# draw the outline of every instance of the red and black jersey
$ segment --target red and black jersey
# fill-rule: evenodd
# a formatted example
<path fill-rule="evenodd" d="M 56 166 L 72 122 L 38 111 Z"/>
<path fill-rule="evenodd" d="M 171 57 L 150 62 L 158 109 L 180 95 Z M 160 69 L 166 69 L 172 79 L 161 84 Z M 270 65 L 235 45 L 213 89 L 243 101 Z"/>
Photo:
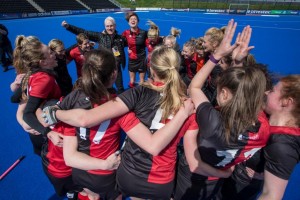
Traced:
<path fill-rule="evenodd" d="M 155 47 L 163 44 L 163 39 L 162 37 L 158 37 L 156 41 L 153 41 L 148 38 L 146 40 L 146 46 L 149 54 L 150 53 L 154 50 Z"/>
<path fill-rule="evenodd" d="M 293 171 L 294 168 L 300 160 L 300 128 L 285 127 L 275 126 L 271 126 L 270 129 L 271 135 L 267 145 L 264 150 L 264 155 L 266 160 L 265 169 L 266 170 L 276 176 L 284 180 L 288 180 Z"/>
<path fill-rule="evenodd" d="M 139 29 L 135 32 L 130 31 L 132 30 L 125 30 L 122 34 L 123 37 L 126 38 L 128 46 L 129 52 L 129 59 L 134 60 L 145 60 L 146 58 L 146 52 L 145 48 L 146 48 L 147 31 L 140 29 Z"/>
<path fill-rule="evenodd" d="M 85 59 L 84 54 L 84 52 L 78 47 L 76 47 L 70 51 L 70 56 L 68 56 L 69 61 L 74 59 L 76 66 L 77 78 L 81 77 L 82 74 L 81 73 L 82 67 Z"/>
<path fill-rule="evenodd" d="M 61 91 L 56 81 L 55 77 L 45 72 L 38 72 L 33 74 L 29 77 L 28 86 L 28 94 L 31 96 L 43 99 L 59 99 L 61 96 Z"/>
<path fill-rule="evenodd" d="M 55 177 L 60 178 L 71 176 L 72 172 L 72 168 L 66 165 L 63 156 L 63 148 L 57 146 L 53 144 L 51 140 L 47 140 L 47 141 L 43 146 L 42 153 L 41 151 L 42 162 L 45 167 L 50 174 Z M 64 134 L 65 128 L 69 126 L 68 124 L 64 124 L 63 122 L 60 122 L 51 130 L 59 133 Z"/>
<path fill-rule="evenodd" d="M 204 162 L 216 168 L 227 168 L 242 162 L 250 158 L 254 155 L 258 155 L 258 151 L 265 146 L 269 137 L 269 123 L 264 113 L 261 113 L 258 118 L 258 122 L 253 126 L 249 127 L 244 133 L 240 133 L 237 140 L 231 137 L 229 143 L 226 143 L 224 129 L 220 112 L 213 107 L 210 102 L 204 102 L 198 106 L 196 113 L 197 122 L 199 126 L 199 133 L 197 138 L 199 153 L 200 151 L 201 158 Z M 216 177 L 210 177 L 204 176 L 191 172 L 186 159 L 185 155 L 182 155 L 179 161 L 176 188 L 174 198 L 177 199 L 221 199 L 221 188 L 223 184 L 223 180 Z M 240 177 L 242 173 L 238 173 L 239 177 L 242 182 L 238 186 L 245 184 L 245 180 Z M 235 191 L 231 193 L 229 192 L 231 196 Z"/>
<path fill-rule="evenodd" d="M 123 168 L 129 173 L 141 178 L 141 181 L 146 179 L 148 183 L 163 184 L 173 181 L 175 173 L 175 166 L 177 155 L 177 146 L 181 138 L 187 130 L 192 130 L 199 129 L 195 121 L 195 117 L 193 114 L 181 128 L 177 135 L 158 156 L 153 156 L 142 149 L 129 138 L 123 151 L 121 164 L 119 168 Z M 165 122 L 162 121 L 162 111 L 159 107 L 160 93 L 151 89 L 141 86 L 126 91 L 119 96 L 129 109 L 134 112 L 139 120 L 153 132 L 154 132 L 164 126 Z M 171 116 L 169 120 L 171 120 Z"/>
<path fill-rule="evenodd" d="M 130 113 L 124 116 L 105 121 L 98 125 L 90 128 L 76 127 L 77 128 L 71 127 L 65 128 L 64 135 L 71 136 L 77 136 L 78 142 L 78 151 L 86 154 L 92 157 L 102 159 L 106 159 L 110 155 L 115 152 L 119 149 L 120 141 L 120 132 L 122 128 L 125 132 L 129 130 L 139 123 L 139 120 L 135 117 L 134 113 Z M 66 97 L 60 105 L 64 109 L 79 108 L 90 109 L 98 105 L 92 105 L 92 104 L 87 96 L 80 90 L 76 90 Z M 90 170 L 87 172 L 94 174 L 111 174 L 115 171 L 108 170 Z M 100 104 L 102 104 L 109 99 L 103 98 Z M 112 96 L 116 96 L 113 93 Z"/>
<path fill-rule="evenodd" d="M 182 66 L 186 69 L 184 70 L 189 78 L 192 79 L 200 69 L 204 66 L 205 60 L 203 57 L 199 57 L 197 53 L 194 53 L 191 58 L 187 59 L 184 59 L 182 56 Z"/>
<path fill-rule="evenodd" d="M 54 131 L 61 133 L 67 136 L 76 136 L 77 134 L 79 144 L 78 145 L 78 151 L 88 154 L 88 155 L 102 159 L 106 159 L 110 155 L 119 149 L 120 139 L 120 132 L 121 128 L 126 132 L 140 122 L 136 117 L 134 113 L 129 113 L 125 116 L 106 121 L 97 126 L 90 128 L 76 128 L 62 122 L 56 125 L 53 130 Z M 49 173 L 58 178 L 71 175 L 71 168 L 66 165 L 63 158 L 63 149 L 54 145 L 49 139 L 48 143 L 44 145 L 42 155 L 44 167 L 45 165 Z M 87 96 L 80 90 L 75 90 L 66 97 L 59 105 L 61 109 L 66 110 L 76 108 L 80 108 L 89 109 L 93 107 Z M 89 173 L 98 174 L 112 174 L 114 171 L 96 170 L 90 170 Z M 108 100 L 104 98 L 102 104 Z"/>
<path fill-rule="evenodd" d="M 204 102 L 198 106 L 196 113 L 197 117 L 197 122 L 199 126 L 200 132 L 198 136 L 198 145 L 202 160 L 212 166 L 219 168 L 227 168 L 242 162 L 248 159 L 254 155 L 258 150 L 265 146 L 269 138 L 269 125 L 268 120 L 264 113 L 260 113 L 258 117 L 256 124 L 250 127 L 244 132 L 238 135 L 238 139 L 234 138 L 230 138 L 229 144 L 225 140 L 225 130 L 223 126 L 222 118 L 220 112 L 213 107 L 210 102 Z"/>
<path fill-rule="evenodd" d="M 45 127 L 41 124 L 36 116 L 36 111 L 46 100 L 55 99 L 59 99 L 61 96 L 61 91 L 55 79 L 53 70 L 46 70 L 40 69 L 41 71 L 36 72 L 30 75 L 28 80 L 27 91 L 28 100 L 23 114 L 23 120 L 31 127 L 38 132 L 43 135 L 30 135 L 31 141 L 34 148 L 34 152 L 40 155 L 42 147 L 45 141 L 44 140 L 46 135 L 50 130 L 51 128 Z"/>
<path fill-rule="evenodd" d="M 147 58 L 147 66 L 150 67 L 151 54 L 155 47 L 160 45 L 163 44 L 163 39 L 162 37 L 158 37 L 156 41 L 153 41 L 148 38 L 146 40 L 146 46 L 148 51 Z"/>
<path fill-rule="evenodd" d="M 99 44 L 99 48 L 102 47 L 106 48 L 110 51 L 114 50 L 112 49 L 117 49 L 120 55 L 116 54 L 114 54 L 116 61 L 124 66 L 125 66 L 126 62 L 124 47 L 125 45 L 125 39 L 116 31 L 112 34 L 108 34 L 104 29 L 104 33 L 100 32 L 90 31 L 86 30 L 70 24 L 69 23 L 65 29 L 75 34 L 83 33 L 88 36 L 89 40 L 100 43 Z"/>

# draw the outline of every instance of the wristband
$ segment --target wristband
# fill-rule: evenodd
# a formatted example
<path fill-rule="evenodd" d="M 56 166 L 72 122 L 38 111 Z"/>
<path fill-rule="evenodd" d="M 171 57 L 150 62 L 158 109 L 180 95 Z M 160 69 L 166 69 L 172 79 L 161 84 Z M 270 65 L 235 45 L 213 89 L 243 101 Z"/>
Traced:
<path fill-rule="evenodd" d="M 209 60 L 215 64 L 219 64 L 218 63 L 220 60 L 215 59 L 213 55 L 212 54 L 209 56 Z"/>

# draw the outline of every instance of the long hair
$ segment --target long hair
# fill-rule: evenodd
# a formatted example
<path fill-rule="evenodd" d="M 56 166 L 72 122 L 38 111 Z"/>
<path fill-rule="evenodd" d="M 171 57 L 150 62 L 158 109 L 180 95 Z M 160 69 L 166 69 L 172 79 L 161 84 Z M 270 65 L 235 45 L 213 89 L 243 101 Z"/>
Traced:
<path fill-rule="evenodd" d="M 216 44 L 215 48 L 218 47 L 223 39 L 226 28 L 226 27 L 219 28 L 221 29 L 214 27 L 212 27 L 208 29 L 205 33 L 205 35 L 210 36 L 210 40 L 209 40 L 211 43 L 215 43 Z"/>
<path fill-rule="evenodd" d="M 164 86 L 160 88 L 155 87 L 151 84 L 147 82 L 141 84 L 157 91 L 161 92 L 162 94 L 161 98 L 159 102 L 160 103 L 160 107 L 163 111 L 163 119 L 167 119 L 171 114 L 175 114 L 179 109 L 182 104 L 184 96 L 186 98 L 186 87 L 182 80 L 181 80 L 180 76 L 178 72 L 180 66 L 181 60 L 179 55 L 173 48 L 169 48 L 164 46 L 158 46 L 153 50 L 151 59 L 150 64 L 151 69 L 155 72 L 158 78 L 164 82 Z"/>
<path fill-rule="evenodd" d="M 262 109 L 263 102 L 266 89 L 266 78 L 263 72 L 259 68 L 247 67 L 238 67 L 236 68 L 229 68 L 224 71 L 220 76 L 217 82 L 218 93 L 223 87 L 229 89 L 232 94 L 232 99 L 223 106 L 220 109 L 224 124 L 225 130 L 225 138 L 228 143 L 232 137 L 237 140 L 239 134 L 243 132 L 257 121 L 258 114 Z"/>
<path fill-rule="evenodd" d="M 282 82 L 281 99 L 286 98 L 292 98 L 294 102 L 294 109 L 292 110 L 292 114 L 296 121 L 297 126 L 300 127 L 300 75 L 288 75 L 290 76 L 286 76 L 280 79 L 281 84 Z"/>
<path fill-rule="evenodd" d="M 107 86 L 110 82 L 113 74 L 117 69 L 114 55 L 109 51 L 103 48 L 95 49 L 90 51 L 85 54 L 85 61 L 82 68 L 82 74 L 81 87 L 84 92 L 90 99 L 92 103 L 99 103 L 103 97 L 110 99 L 110 96 L 107 90 Z"/>
<path fill-rule="evenodd" d="M 49 48 L 53 51 L 54 51 L 59 47 L 63 46 L 64 45 L 62 41 L 58 39 L 52 39 L 48 44 Z"/>
<path fill-rule="evenodd" d="M 28 98 L 26 93 L 28 84 L 28 82 L 30 75 L 38 71 L 43 71 L 40 67 L 39 63 L 40 61 L 45 59 L 45 57 L 42 51 L 41 52 L 42 46 L 43 44 L 34 36 L 30 36 L 26 37 L 23 35 L 18 35 L 15 41 L 16 46 L 14 52 L 14 64 L 16 68 L 20 69 L 22 68 L 26 74 L 23 79 L 22 82 L 22 98 L 23 100 L 27 100 Z"/>
<path fill-rule="evenodd" d="M 160 33 L 159 27 L 153 22 L 154 21 L 149 20 L 148 19 L 147 24 L 149 27 L 147 35 L 148 35 L 148 38 L 155 38 L 155 39 L 159 37 Z"/>
<path fill-rule="evenodd" d="M 16 37 L 15 42 L 15 48 L 13 52 L 13 66 L 15 67 L 17 75 L 18 74 L 24 73 L 28 72 L 28 68 L 22 63 L 21 55 L 21 51 L 22 47 L 26 45 L 29 42 L 35 41 L 39 41 L 39 39 L 38 38 L 34 36 L 30 36 L 26 37 L 24 35 L 20 35 Z"/>

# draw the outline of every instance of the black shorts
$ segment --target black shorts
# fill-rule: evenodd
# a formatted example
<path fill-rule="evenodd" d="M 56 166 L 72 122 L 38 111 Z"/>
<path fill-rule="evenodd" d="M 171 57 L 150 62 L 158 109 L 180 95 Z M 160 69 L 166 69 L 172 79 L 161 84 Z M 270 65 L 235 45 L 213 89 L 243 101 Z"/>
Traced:
<path fill-rule="evenodd" d="M 135 60 L 129 59 L 128 69 L 130 72 L 134 72 L 145 73 L 147 69 L 146 62 L 145 63 L 145 58 L 140 58 Z"/>
<path fill-rule="evenodd" d="M 48 178 L 53 186 L 57 195 L 60 196 L 65 196 L 67 192 L 78 192 L 82 191 L 82 188 L 75 184 L 74 183 L 71 175 L 63 178 L 58 178 L 50 174 L 47 169 L 45 165 L 43 165 L 43 169 Z"/>
<path fill-rule="evenodd" d="M 221 190 L 224 181 L 223 179 L 213 180 L 209 180 L 204 176 L 203 176 L 196 174 L 191 173 L 189 167 L 186 163 L 185 158 L 185 156 L 182 156 L 178 164 L 178 171 L 177 176 L 176 187 L 174 193 L 174 200 L 207 200 L 205 199 L 214 200 L 218 200 L 222 199 Z"/>
<path fill-rule="evenodd" d="M 84 170 L 73 168 L 72 171 L 73 179 L 74 183 L 78 184 L 79 185 L 83 188 L 87 188 L 93 192 L 99 194 L 102 200 L 107 200 L 114 199 L 120 195 L 120 193 L 116 188 L 116 173 L 111 174 L 107 175 L 103 175 L 91 174 Z"/>
<path fill-rule="evenodd" d="M 117 171 L 117 179 L 116 177 L 118 188 L 121 192 L 123 196 L 136 197 L 138 198 L 158 200 L 170 200 L 174 187 L 174 181 L 165 184 L 161 184 L 149 183 L 146 178 L 139 177 L 131 173 L 130 173 L 120 165 Z"/>

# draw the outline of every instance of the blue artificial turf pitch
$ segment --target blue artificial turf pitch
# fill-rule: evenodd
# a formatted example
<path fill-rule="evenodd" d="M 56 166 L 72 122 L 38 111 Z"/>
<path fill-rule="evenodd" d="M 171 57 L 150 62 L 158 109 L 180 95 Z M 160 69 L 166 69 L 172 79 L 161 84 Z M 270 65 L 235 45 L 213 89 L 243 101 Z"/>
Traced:
<path fill-rule="evenodd" d="M 298 59 L 300 55 L 300 16 L 249 16 L 214 14 L 215 15 L 193 12 L 146 12 L 138 12 L 140 20 L 139 27 L 143 29 L 148 29 L 146 22 L 150 19 L 156 23 L 160 28 L 160 35 L 168 35 L 172 26 L 181 29 L 182 33 L 178 41 L 181 46 L 190 38 L 203 36 L 207 29 L 214 26 L 219 28 L 226 25 L 229 19 L 234 18 L 238 23 L 237 31 L 241 31 L 245 25 L 250 25 L 253 29 L 251 44 L 256 48 L 251 52 L 260 63 L 267 64 L 272 72 L 282 75 L 291 74 L 299 74 L 300 68 Z M 12 69 L 7 72 L 0 72 L 0 101 L 1 109 L 0 113 L 1 117 L 0 125 L 2 128 L 0 135 L 0 174 L 3 172 L 23 154 L 27 157 L 0 182 L 0 200 L 20 200 L 27 199 L 36 200 L 59 199 L 55 194 L 53 187 L 47 179 L 42 170 L 41 160 L 33 154 L 31 145 L 28 136 L 17 123 L 15 116 L 17 105 L 10 103 L 11 92 L 9 86 L 11 82 L 15 79 L 15 71 Z M 117 29 L 120 34 L 129 27 L 124 17 L 124 13 L 100 13 L 94 14 L 64 16 L 6 20 L 0 20 L 9 30 L 9 37 L 13 44 L 17 35 L 34 35 L 40 38 L 46 45 L 52 38 L 57 38 L 63 40 L 66 47 L 76 43 L 75 36 L 67 31 L 61 26 L 61 22 L 65 20 L 69 23 L 89 30 L 100 31 L 104 29 L 103 21 L 107 16 L 111 16 L 115 18 L 117 23 Z M 300 200 L 299 187 L 300 189 L 300 165 L 298 164 L 293 173 L 285 193 L 284 200 Z M 74 82 L 76 78 L 75 66 L 73 62 L 68 66 L 69 70 Z M 127 67 L 123 72 L 124 82 L 124 86 L 127 87 L 129 81 Z"/>

